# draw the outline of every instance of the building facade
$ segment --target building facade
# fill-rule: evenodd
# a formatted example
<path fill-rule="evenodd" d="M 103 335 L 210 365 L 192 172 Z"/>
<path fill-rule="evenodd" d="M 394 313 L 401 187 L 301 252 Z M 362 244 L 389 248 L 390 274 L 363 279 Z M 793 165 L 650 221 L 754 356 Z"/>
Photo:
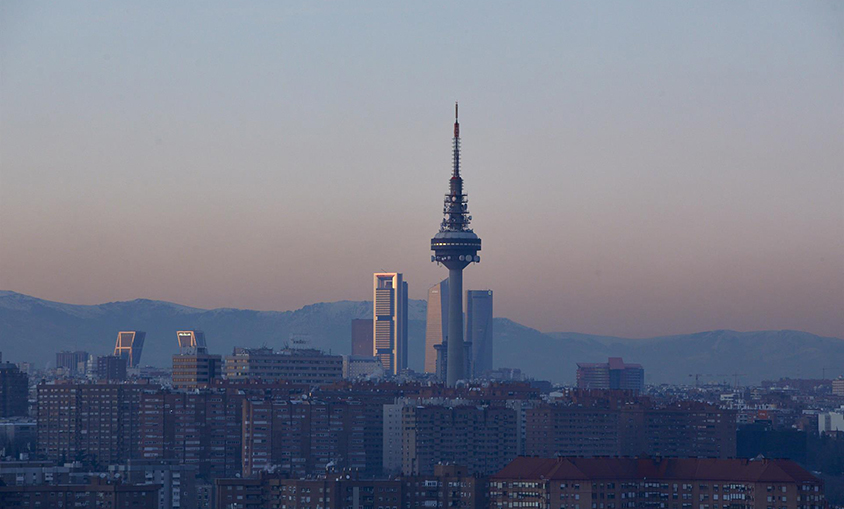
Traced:
<path fill-rule="evenodd" d="M 602 389 L 625 390 L 644 391 L 644 370 L 640 364 L 625 364 L 620 357 L 612 357 L 605 363 L 577 363 L 577 387 L 581 389 Z"/>
<path fill-rule="evenodd" d="M 225 366 L 226 379 L 235 381 L 254 380 L 273 381 L 284 380 L 294 384 L 319 385 L 327 384 L 342 379 L 343 373 L 343 360 L 341 355 L 328 355 L 318 350 L 312 349 L 297 349 L 289 348 L 276 352 L 269 348 L 235 348 L 233 354 L 226 357 Z"/>
<path fill-rule="evenodd" d="M 65 371 L 65 373 L 71 376 L 75 376 L 79 374 L 84 374 L 85 370 L 85 364 L 87 363 L 89 356 L 88 352 L 82 351 L 63 351 L 56 353 L 56 368 L 59 368 Z"/>
<path fill-rule="evenodd" d="M 14 364 L 0 362 L 0 418 L 23 416 L 28 416 L 28 401 L 29 379 L 27 374 L 23 372 Z"/>
<path fill-rule="evenodd" d="M 407 405 L 402 408 L 402 473 L 406 475 L 432 475 L 436 464 L 443 463 L 466 465 L 470 474 L 488 475 L 499 470 L 518 454 L 518 431 L 517 414 L 513 409 L 502 406 L 459 405 L 455 406 L 429 404 L 425 405 Z"/>
<path fill-rule="evenodd" d="M 100 356 L 96 358 L 95 376 L 97 380 L 108 381 L 124 381 L 127 377 L 127 369 L 128 361 L 126 357 L 113 355 L 111 356 Z"/>
<path fill-rule="evenodd" d="M 401 273 L 374 273 L 373 278 L 373 355 L 379 358 L 387 373 L 396 375 L 407 368 L 408 355 L 407 346 L 408 322 L 408 287 Z"/>
<path fill-rule="evenodd" d="M 466 342 L 471 343 L 472 355 L 472 372 L 474 377 L 493 370 L 493 292 L 489 290 L 469 290 L 467 294 L 466 303 Z"/>
<path fill-rule="evenodd" d="M 93 466 L 103 466 L 138 457 L 139 435 L 139 419 L 140 397 L 145 385 L 102 383 L 40 383 L 37 388 L 37 400 L 38 452 L 44 459 L 61 463 L 74 461 Z"/>
<path fill-rule="evenodd" d="M 826 507 L 822 481 L 790 460 L 757 459 L 639 458 L 557 458 L 519 457 L 490 478 L 489 486 L 490 508 L 597 509 L 653 508 L 668 509 L 822 509 Z"/>

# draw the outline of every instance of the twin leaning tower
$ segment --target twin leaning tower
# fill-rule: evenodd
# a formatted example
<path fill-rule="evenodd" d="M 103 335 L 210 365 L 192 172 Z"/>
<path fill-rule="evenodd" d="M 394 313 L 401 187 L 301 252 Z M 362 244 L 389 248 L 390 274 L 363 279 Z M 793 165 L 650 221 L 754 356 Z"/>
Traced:
<path fill-rule="evenodd" d="M 468 197 L 463 191 L 463 180 L 460 174 L 460 141 L 457 103 L 455 106 L 455 116 L 453 146 L 453 169 L 449 184 L 449 192 L 445 195 L 443 211 L 444 217 L 438 233 L 431 239 L 432 261 L 442 264 L 449 269 L 448 285 L 449 291 L 447 362 L 446 384 L 453 387 L 457 381 L 465 378 L 464 364 L 463 316 L 462 295 L 463 291 L 462 276 L 463 269 L 472 262 L 481 262 L 477 252 L 481 250 L 481 240 L 470 227 L 471 216 L 468 211 Z"/>

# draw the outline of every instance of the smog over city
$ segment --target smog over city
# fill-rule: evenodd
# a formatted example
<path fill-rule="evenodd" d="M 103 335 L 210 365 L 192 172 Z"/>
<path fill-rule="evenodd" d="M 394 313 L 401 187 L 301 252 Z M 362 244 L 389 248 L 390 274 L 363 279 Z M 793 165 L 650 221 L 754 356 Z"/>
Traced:
<path fill-rule="evenodd" d="M 245 509 L 273 508 L 844 509 L 844 45 L 843 2 L 667 1 L 528 2 L 55 2 L 0 0 L 0 508 L 95 507 Z"/>

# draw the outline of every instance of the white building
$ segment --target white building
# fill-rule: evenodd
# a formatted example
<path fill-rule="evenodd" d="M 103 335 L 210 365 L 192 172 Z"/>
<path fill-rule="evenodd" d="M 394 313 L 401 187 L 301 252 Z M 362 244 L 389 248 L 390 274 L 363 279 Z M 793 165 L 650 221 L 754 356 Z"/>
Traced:
<path fill-rule="evenodd" d="M 407 368 L 408 362 L 407 342 L 408 328 L 408 288 L 401 273 L 374 273 L 373 278 L 373 356 L 378 357 L 387 373 L 396 375 Z"/>

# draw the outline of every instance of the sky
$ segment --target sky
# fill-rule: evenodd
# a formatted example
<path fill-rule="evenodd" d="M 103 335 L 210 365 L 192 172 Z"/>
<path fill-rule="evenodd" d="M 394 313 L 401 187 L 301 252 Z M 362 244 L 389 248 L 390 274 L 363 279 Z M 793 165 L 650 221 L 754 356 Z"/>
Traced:
<path fill-rule="evenodd" d="M 373 271 L 403 271 L 413 298 L 420 298 L 448 272 L 430 261 L 430 239 L 438 230 L 450 169 L 454 101 L 460 101 L 463 173 L 475 230 L 483 240 L 481 262 L 465 270 L 465 289 L 493 289 L 496 314 L 539 329 L 643 337 L 720 329 L 794 329 L 844 338 L 844 4 L 840 2 L 651 2 L 49 2 L 0 0 L 0 288 L 81 305 L 145 297 L 194 306 L 286 310 L 321 301 L 370 299 Z"/>

